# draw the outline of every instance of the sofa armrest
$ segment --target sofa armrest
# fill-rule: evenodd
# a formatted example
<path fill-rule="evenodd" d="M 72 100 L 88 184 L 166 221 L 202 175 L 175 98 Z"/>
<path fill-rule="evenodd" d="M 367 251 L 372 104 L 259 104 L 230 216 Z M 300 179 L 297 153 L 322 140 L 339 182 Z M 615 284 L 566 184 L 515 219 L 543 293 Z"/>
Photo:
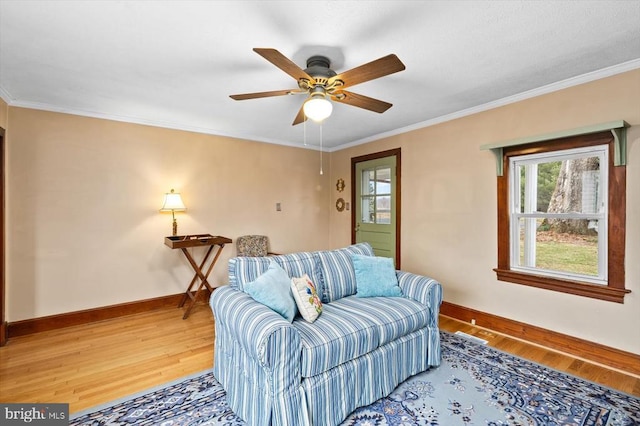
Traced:
<path fill-rule="evenodd" d="M 396 273 L 401 290 L 405 296 L 425 305 L 429 308 L 430 312 L 428 328 L 429 330 L 429 339 L 427 356 L 427 360 L 430 366 L 438 366 L 441 362 L 441 349 L 439 329 L 439 312 L 442 299 L 442 287 L 439 282 L 431 278 L 403 271 L 397 271 Z"/>
<path fill-rule="evenodd" d="M 229 333 L 233 340 L 237 341 L 247 354 L 256 360 L 264 368 L 271 370 L 281 368 L 299 374 L 299 361 L 301 349 L 300 337 L 298 331 L 280 315 L 264 305 L 256 301 L 252 297 L 245 293 L 227 286 L 223 286 L 216 289 L 212 294 L 210 301 L 217 327 L 217 332 Z"/>
<path fill-rule="evenodd" d="M 404 271 L 396 271 L 399 285 L 404 295 L 429 307 L 432 313 L 432 317 L 437 327 L 440 306 L 442 301 L 442 287 L 440 283 L 434 279 L 424 276 Z"/>

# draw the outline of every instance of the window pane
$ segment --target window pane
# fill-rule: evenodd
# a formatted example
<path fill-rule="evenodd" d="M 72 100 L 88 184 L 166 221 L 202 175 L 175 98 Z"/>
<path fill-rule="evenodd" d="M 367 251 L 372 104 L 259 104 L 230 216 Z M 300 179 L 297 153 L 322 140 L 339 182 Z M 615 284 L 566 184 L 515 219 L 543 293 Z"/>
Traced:
<path fill-rule="evenodd" d="M 376 223 L 383 224 L 391 224 L 391 196 L 377 196 L 376 199 Z"/>
<path fill-rule="evenodd" d="M 375 197 L 365 197 L 367 196 L 361 198 L 361 221 L 364 223 L 375 223 L 375 207 L 374 205 L 375 201 Z"/>
<path fill-rule="evenodd" d="M 386 181 L 377 181 L 376 184 L 376 193 L 379 194 L 390 194 L 391 192 L 391 183 Z"/>
<path fill-rule="evenodd" d="M 546 162 L 538 162 L 533 164 L 519 165 L 516 172 L 520 179 L 520 202 L 518 211 L 522 213 L 541 212 L 547 212 L 551 200 L 554 195 L 562 197 L 562 194 L 554 194 L 557 185 L 561 167 L 563 163 L 562 161 L 550 161 Z"/>
<path fill-rule="evenodd" d="M 380 168 L 376 170 L 376 194 L 391 194 L 391 170 L 388 166 L 384 168 Z"/>
<path fill-rule="evenodd" d="M 542 212 L 548 212 L 549 205 L 557 184 L 562 162 L 560 161 L 551 161 L 537 164 L 537 211 Z"/>
<path fill-rule="evenodd" d="M 519 204 L 514 210 L 523 213 L 543 212 L 554 213 L 599 213 L 603 207 L 600 185 L 600 160 L 598 156 L 584 156 L 562 161 L 549 161 L 529 162 L 525 164 L 519 164 L 516 169 L 516 174 L 519 178 Z"/>
<path fill-rule="evenodd" d="M 549 226 L 548 219 L 532 219 L 520 218 L 520 224 L 519 253 L 518 266 L 539 268 L 544 270 L 578 274 L 593 277 L 599 277 L 598 264 L 598 235 L 597 231 L 598 221 L 585 219 L 577 220 L 566 220 L 573 223 L 570 228 L 579 228 L 589 230 L 584 234 L 578 234 L 558 231 Z"/>
<path fill-rule="evenodd" d="M 520 213 L 524 213 L 524 209 L 525 199 L 524 200 L 525 192 L 525 185 L 526 181 L 525 166 L 516 166 L 516 174 L 519 178 L 518 185 L 519 185 L 518 192 L 519 196 L 518 197 L 518 203 L 516 211 Z"/>
<path fill-rule="evenodd" d="M 600 166 L 598 157 L 586 157 L 578 159 L 563 161 L 560 168 L 558 179 L 558 184 L 550 202 L 548 211 L 551 213 L 566 213 L 570 212 L 585 213 L 595 213 L 599 211 L 599 174 Z"/>
<path fill-rule="evenodd" d="M 362 184 L 361 193 L 364 197 L 364 195 L 375 195 L 375 170 L 366 170 L 362 172 Z"/>

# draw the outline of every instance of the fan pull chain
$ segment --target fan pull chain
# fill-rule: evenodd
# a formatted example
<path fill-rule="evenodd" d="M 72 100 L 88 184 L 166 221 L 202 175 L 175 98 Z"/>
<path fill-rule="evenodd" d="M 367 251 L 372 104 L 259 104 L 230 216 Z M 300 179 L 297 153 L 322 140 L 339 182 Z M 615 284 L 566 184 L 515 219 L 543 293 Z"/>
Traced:
<path fill-rule="evenodd" d="M 320 169 L 320 175 L 323 175 L 323 136 L 322 129 L 323 131 L 323 126 L 324 125 L 320 124 Z"/>

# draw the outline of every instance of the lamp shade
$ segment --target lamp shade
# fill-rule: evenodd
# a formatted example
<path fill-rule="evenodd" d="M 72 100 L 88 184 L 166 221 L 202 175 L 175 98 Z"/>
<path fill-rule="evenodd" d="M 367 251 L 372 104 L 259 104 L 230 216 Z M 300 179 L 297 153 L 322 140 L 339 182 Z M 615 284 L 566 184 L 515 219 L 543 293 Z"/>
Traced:
<path fill-rule="evenodd" d="M 160 210 L 161 212 L 178 211 L 185 211 L 186 207 L 182 201 L 180 193 L 175 193 L 173 189 L 171 189 L 171 192 L 165 194 L 163 206 Z"/>
<path fill-rule="evenodd" d="M 313 96 L 305 102 L 303 106 L 303 110 L 306 117 L 316 122 L 321 122 L 330 116 L 332 112 L 332 103 L 326 99 L 324 95 L 320 96 Z"/>

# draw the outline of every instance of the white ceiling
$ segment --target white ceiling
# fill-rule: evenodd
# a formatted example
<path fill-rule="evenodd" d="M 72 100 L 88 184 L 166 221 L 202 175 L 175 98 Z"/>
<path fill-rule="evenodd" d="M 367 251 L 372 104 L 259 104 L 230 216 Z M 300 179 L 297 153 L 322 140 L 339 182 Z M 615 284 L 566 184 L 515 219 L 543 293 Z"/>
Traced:
<path fill-rule="evenodd" d="M 273 47 L 305 69 L 307 57 L 320 53 L 330 57 L 335 72 L 345 71 L 394 52 L 407 67 L 404 71 L 352 87 L 348 90 L 392 103 L 394 107 L 381 114 L 338 103 L 322 127 L 324 149 L 331 150 L 376 139 L 632 69 L 640 68 L 640 1 L 208 1 L 36 1 L 0 0 L 0 96 L 10 105 L 63 112 L 289 145 L 302 145 L 306 125 L 291 126 L 304 97 L 285 96 L 239 101 L 228 98 L 232 94 L 297 88 L 295 80 L 251 50 L 255 47 Z M 306 126 L 307 144 L 314 149 L 320 142 L 320 127 L 310 122 Z"/>

